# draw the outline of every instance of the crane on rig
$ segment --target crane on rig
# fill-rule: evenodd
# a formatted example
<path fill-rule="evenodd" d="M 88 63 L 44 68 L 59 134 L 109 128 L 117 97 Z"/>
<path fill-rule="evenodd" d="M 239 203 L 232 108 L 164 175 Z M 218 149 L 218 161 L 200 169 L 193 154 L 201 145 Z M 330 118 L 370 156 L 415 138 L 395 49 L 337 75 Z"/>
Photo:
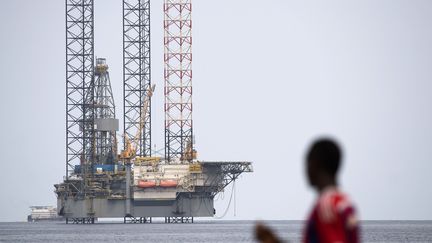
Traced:
<path fill-rule="evenodd" d="M 150 100 L 154 92 L 155 88 L 155 84 L 153 84 L 149 90 L 148 90 L 144 100 L 143 106 L 141 108 L 141 113 L 140 117 L 139 126 L 136 136 L 131 140 L 125 133 L 124 135 L 124 139 L 125 145 L 124 150 L 121 151 L 120 156 L 120 160 L 121 160 L 126 164 L 130 164 L 132 160 L 136 159 L 136 152 L 139 145 L 140 138 L 142 134 L 142 132 L 146 119 L 148 115 L 147 111 L 150 104 Z"/>

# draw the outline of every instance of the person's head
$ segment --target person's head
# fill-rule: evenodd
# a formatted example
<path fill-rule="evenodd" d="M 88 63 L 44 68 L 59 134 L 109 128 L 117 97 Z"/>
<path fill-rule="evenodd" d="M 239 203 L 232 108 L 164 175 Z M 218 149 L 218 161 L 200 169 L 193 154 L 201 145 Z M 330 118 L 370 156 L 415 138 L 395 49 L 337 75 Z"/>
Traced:
<path fill-rule="evenodd" d="M 326 186 L 335 185 L 337 184 L 337 176 L 341 163 L 342 152 L 337 144 L 334 140 L 327 138 L 322 138 L 315 141 L 311 146 L 307 154 L 306 159 L 306 167 L 308 180 L 310 185 L 320 191 Z"/>

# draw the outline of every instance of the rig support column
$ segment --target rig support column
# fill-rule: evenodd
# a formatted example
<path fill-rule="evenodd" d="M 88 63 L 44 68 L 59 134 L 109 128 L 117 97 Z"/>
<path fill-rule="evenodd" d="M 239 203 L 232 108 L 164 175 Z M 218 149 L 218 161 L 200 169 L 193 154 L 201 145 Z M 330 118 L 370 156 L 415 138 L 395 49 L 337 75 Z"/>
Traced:
<path fill-rule="evenodd" d="M 126 202 L 125 209 L 126 207 L 126 212 L 125 212 L 127 217 L 131 216 L 131 165 L 130 163 L 126 163 L 126 199 L 125 204 Z"/>
<path fill-rule="evenodd" d="M 179 159 L 185 154 L 187 145 L 193 151 L 192 106 L 192 22 L 191 17 L 192 7 L 191 0 L 164 0 L 164 63 L 164 72 L 165 86 L 164 90 L 165 98 L 165 156 L 168 161 Z"/>
<path fill-rule="evenodd" d="M 151 86 L 150 44 L 150 0 L 123 0 L 123 81 L 124 109 L 124 133 L 129 139 L 134 140 L 140 125 L 141 108 L 144 102 L 144 98 Z M 136 152 L 136 156 L 151 156 L 151 105 L 149 105 L 146 112 L 147 115 Z"/>
<path fill-rule="evenodd" d="M 66 98 L 66 178 L 68 178 L 70 173 L 74 169 L 74 165 L 85 164 L 89 161 L 92 154 L 93 128 L 92 109 L 86 106 L 86 96 L 93 87 L 94 77 L 94 5 L 93 0 L 66 0 Z"/>

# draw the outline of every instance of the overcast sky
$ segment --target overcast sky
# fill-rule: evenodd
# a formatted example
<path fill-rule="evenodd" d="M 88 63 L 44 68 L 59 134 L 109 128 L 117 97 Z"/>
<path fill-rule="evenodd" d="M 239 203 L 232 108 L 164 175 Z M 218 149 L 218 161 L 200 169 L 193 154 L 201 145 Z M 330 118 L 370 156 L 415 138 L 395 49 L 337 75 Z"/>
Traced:
<path fill-rule="evenodd" d="M 359 1 L 221 0 L 217 1 L 193 0 L 193 39 L 194 131 L 200 160 L 245 160 L 253 162 L 254 174 L 244 174 L 236 184 L 236 217 L 232 207 L 226 219 L 305 219 L 315 195 L 305 182 L 303 160 L 308 144 L 317 136 L 332 135 L 343 144 L 345 156 L 341 179 L 342 188 L 349 193 L 358 206 L 361 219 L 432 219 L 432 67 L 432 1 L 363 0 Z M 56 201 L 53 184 L 60 182 L 64 176 L 65 160 L 65 1 L 55 0 L 0 1 L 0 195 L 0 221 L 24 221 L 31 205 L 55 205 Z M 122 0 L 95 0 L 95 55 L 107 58 L 118 115 L 122 121 Z M 162 0 L 152 1 L 152 80 L 157 86 L 153 101 L 153 141 L 159 149 L 163 147 L 163 20 Z M 216 201 L 217 216 L 224 212 L 231 192 L 227 189 L 224 200 Z"/>

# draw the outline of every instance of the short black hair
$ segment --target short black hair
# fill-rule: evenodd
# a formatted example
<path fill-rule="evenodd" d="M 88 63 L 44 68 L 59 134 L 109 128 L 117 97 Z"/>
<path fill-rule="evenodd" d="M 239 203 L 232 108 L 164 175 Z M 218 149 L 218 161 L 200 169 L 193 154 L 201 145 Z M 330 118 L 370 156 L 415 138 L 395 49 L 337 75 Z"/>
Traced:
<path fill-rule="evenodd" d="M 333 140 L 329 138 L 320 138 L 313 143 L 307 155 L 307 162 L 315 162 L 318 168 L 319 169 L 323 170 L 331 175 L 335 176 L 339 169 L 341 162 L 342 153 L 337 143 Z"/>

